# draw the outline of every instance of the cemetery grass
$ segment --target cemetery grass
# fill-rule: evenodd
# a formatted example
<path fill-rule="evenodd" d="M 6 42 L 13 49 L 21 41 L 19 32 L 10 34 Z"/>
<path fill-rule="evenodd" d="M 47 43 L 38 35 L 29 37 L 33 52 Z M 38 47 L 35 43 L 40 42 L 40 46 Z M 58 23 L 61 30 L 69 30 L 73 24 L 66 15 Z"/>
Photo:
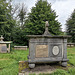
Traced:
<path fill-rule="evenodd" d="M 58 69 L 54 72 L 51 74 L 49 75 L 75 75 L 75 47 L 68 47 L 67 52 L 67 58 L 69 59 L 68 64 L 66 69 L 66 67 L 59 69 Z"/>
<path fill-rule="evenodd" d="M 19 61 L 23 61 L 27 60 L 27 56 L 29 51 L 27 50 L 28 51 L 20 50 L 12 50 L 11 53 L 1 54 L 0 52 L 0 75 L 18 75 L 19 69 L 18 71 Z"/>
<path fill-rule="evenodd" d="M 19 61 L 23 61 L 27 60 L 27 56 L 29 52 L 29 50 L 26 51 L 22 50 L 12 50 L 11 53 L 1 54 L 0 52 L 0 75 L 18 75 L 19 70 L 18 69 L 19 65 Z M 75 75 L 75 47 L 69 47 L 67 50 L 67 56 L 69 60 L 68 62 L 68 66 L 69 67 L 65 68 L 58 66 L 56 70 L 57 71 L 55 71 L 51 74 L 38 74 L 41 75 Z M 34 75 L 36 75 L 35 73 Z"/>

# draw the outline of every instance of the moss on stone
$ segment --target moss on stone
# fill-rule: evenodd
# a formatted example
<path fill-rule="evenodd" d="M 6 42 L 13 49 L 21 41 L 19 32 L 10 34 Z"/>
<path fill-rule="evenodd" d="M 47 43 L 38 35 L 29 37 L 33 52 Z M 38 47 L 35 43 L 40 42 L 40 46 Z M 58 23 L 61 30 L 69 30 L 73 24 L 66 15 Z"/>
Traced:
<path fill-rule="evenodd" d="M 28 61 L 20 61 L 19 64 L 19 71 L 20 73 L 25 69 L 29 68 L 28 63 Z"/>

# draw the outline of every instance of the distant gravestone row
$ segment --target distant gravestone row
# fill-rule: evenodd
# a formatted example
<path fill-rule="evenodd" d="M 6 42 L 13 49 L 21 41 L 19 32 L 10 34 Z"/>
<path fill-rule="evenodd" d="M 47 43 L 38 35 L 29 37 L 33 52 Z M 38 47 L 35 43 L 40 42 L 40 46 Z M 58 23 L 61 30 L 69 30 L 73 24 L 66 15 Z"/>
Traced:
<path fill-rule="evenodd" d="M 70 47 L 74 47 L 75 45 L 75 43 L 67 43 L 67 46 Z"/>
<path fill-rule="evenodd" d="M 14 49 L 17 50 L 27 50 L 27 46 L 14 46 Z"/>

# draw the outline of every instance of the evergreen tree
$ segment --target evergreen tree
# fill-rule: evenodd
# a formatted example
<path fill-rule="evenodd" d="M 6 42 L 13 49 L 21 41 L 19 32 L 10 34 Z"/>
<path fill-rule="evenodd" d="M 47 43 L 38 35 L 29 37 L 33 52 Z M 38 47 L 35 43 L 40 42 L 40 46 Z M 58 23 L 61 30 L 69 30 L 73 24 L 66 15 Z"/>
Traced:
<path fill-rule="evenodd" d="M 15 19 L 14 21 L 11 15 L 11 10 L 9 9 L 13 9 L 12 8 L 10 4 L 11 0 L 8 2 L 5 0 L 0 0 L 0 35 L 3 35 L 6 41 L 7 40 L 12 40 L 13 36 L 12 38 L 13 34 L 12 36 L 15 23 Z"/>
<path fill-rule="evenodd" d="M 75 44 L 75 11 L 74 9 L 73 13 L 72 13 L 70 18 L 66 21 L 67 23 L 66 22 L 67 29 L 66 33 L 67 31 L 67 35 L 71 35 L 73 37 L 70 38 L 70 42 L 74 42 Z"/>
<path fill-rule="evenodd" d="M 24 23 L 26 15 L 26 12 L 27 10 L 24 3 L 22 3 L 21 8 L 20 6 L 18 16 L 20 20 L 20 21 L 21 25 L 20 23 L 22 30 L 24 27 Z"/>
<path fill-rule="evenodd" d="M 25 30 L 26 34 L 35 34 L 33 35 L 37 34 L 35 35 L 40 35 L 44 33 L 45 27 L 45 22 L 48 21 L 50 25 L 49 28 L 49 30 L 51 33 L 52 34 L 58 35 L 61 34 L 61 27 L 60 29 L 61 26 L 59 22 L 57 22 L 59 21 L 55 19 L 57 18 L 55 11 L 54 13 L 54 10 L 51 9 L 51 4 L 50 4 L 45 0 L 39 0 L 35 5 L 35 7 L 32 7 L 31 11 L 32 12 L 27 15 L 29 15 L 27 20 L 26 21 L 25 26 Z"/>
<path fill-rule="evenodd" d="M 16 10 L 17 11 L 13 14 L 16 14 L 15 19 L 16 17 L 17 22 L 16 20 L 16 25 L 15 29 L 13 33 L 14 33 L 14 38 L 13 43 L 17 45 L 27 45 L 27 42 L 23 42 L 26 41 L 26 37 L 25 36 L 26 34 L 24 32 L 24 24 L 26 17 L 27 9 L 25 5 L 26 4 L 21 3 L 23 4 L 18 3 L 20 4 L 15 4 L 18 6 L 15 6 L 14 11 Z"/>
<path fill-rule="evenodd" d="M 2 34 L 3 32 L 5 32 L 5 29 L 4 28 L 7 27 L 8 25 L 6 25 L 7 24 L 7 20 L 6 21 L 7 13 L 6 12 L 7 11 L 7 8 L 6 8 L 8 4 L 5 2 L 5 0 L 0 0 L 0 34 Z M 6 26 L 5 26 L 6 25 Z"/>

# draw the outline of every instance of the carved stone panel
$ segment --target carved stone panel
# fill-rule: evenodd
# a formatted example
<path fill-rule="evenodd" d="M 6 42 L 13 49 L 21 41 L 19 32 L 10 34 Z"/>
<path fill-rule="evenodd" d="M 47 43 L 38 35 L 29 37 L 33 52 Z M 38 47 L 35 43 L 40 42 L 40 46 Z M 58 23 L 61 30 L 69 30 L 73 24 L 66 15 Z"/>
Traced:
<path fill-rule="evenodd" d="M 7 48 L 6 44 L 0 44 L 0 52 L 2 53 L 6 53 L 7 52 Z"/>
<path fill-rule="evenodd" d="M 7 47 L 6 46 L 2 46 L 1 49 L 1 53 L 6 53 L 7 51 Z"/>
<path fill-rule="evenodd" d="M 35 57 L 38 58 L 44 57 L 48 57 L 48 45 L 36 45 L 36 50 Z"/>
<path fill-rule="evenodd" d="M 59 50 L 58 46 L 54 46 L 52 51 L 53 51 L 54 56 L 55 55 L 58 55 L 59 54 Z"/>

